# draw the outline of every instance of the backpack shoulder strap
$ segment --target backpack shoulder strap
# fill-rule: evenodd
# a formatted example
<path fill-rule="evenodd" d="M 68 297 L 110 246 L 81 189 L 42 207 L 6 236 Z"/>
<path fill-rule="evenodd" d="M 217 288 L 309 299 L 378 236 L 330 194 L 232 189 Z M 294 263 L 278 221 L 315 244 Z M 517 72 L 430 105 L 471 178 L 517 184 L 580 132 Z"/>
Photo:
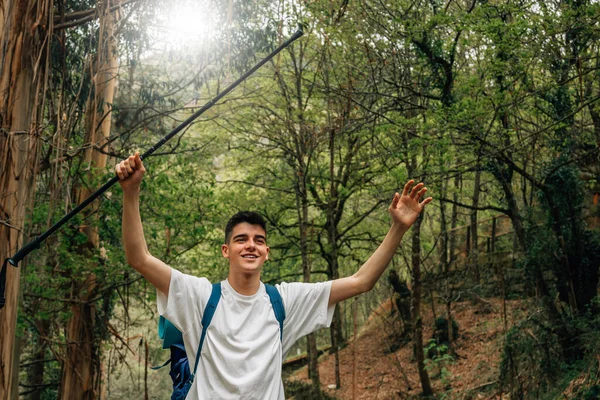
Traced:
<path fill-rule="evenodd" d="M 282 342 L 283 327 L 283 323 L 286 317 L 285 309 L 283 303 L 281 296 L 278 290 L 273 285 L 265 284 L 266 291 L 269 296 L 276 318 L 279 323 L 280 329 L 280 339 Z"/>
<path fill-rule="evenodd" d="M 195 375 L 200 357 L 207 330 L 211 322 L 217 306 L 219 302 L 221 295 L 221 282 L 212 284 L 212 292 L 204 312 L 202 319 L 202 332 L 198 347 L 194 368 L 191 377 L 191 381 Z"/>

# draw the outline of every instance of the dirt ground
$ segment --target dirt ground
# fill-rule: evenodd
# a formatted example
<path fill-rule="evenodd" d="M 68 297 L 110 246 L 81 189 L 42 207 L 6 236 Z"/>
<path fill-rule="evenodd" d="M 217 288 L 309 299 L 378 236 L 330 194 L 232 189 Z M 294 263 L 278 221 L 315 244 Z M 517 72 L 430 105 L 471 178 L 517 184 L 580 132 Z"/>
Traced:
<path fill-rule="evenodd" d="M 387 300 L 375 311 L 360 331 L 357 340 L 350 340 L 349 345 L 340 352 L 341 389 L 335 389 L 334 356 L 326 353 L 319 361 L 322 388 L 328 395 L 341 399 L 407 399 L 420 395 L 421 389 L 416 362 L 413 356 L 412 342 L 403 343 L 399 349 L 394 334 L 400 327 L 396 317 L 391 311 L 391 301 Z M 504 329 L 502 301 L 497 299 L 480 299 L 476 302 L 468 301 L 453 304 L 452 313 L 459 326 L 459 336 L 455 342 L 456 357 L 451 360 L 442 360 L 430 365 L 429 373 L 435 393 L 439 398 L 456 399 L 499 399 L 497 381 Z M 523 314 L 523 304 L 518 301 L 506 301 L 507 327 L 512 326 Z M 424 341 L 426 345 L 432 336 L 433 326 L 433 312 L 431 308 L 423 310 Z M 293 374 L 290 378 L 308 382 L 306 366 Z M 438 306 L 436 310 L 437 317 L 443 314 L 443 306 Z"/>

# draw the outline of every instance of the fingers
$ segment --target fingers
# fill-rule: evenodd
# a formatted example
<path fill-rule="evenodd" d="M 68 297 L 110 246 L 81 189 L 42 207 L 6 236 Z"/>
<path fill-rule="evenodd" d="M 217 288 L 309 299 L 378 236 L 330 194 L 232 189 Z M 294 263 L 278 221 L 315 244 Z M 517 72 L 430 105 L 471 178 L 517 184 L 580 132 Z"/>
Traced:
<path fill-rule="evenodd" d="M 134 156 L 134 165 L 136 170 L 141 170 L 139 171 L 145 172 L 145 169 L 141 158 L 139 152 L 136 152 Z"/>
<path fill-rule="evenodd" d="M 134 171 L 134 169 L 132 168 L 135 164 L 133 157 L 134 156 L 130 156 L 129 158 L 123 161 L 122 162 L 126 171 L 127 175 L 132 175 Z"/>
<path fill-rule="evenodd" d="M 135 155 L 131 155 L 126 159 L 122 161 L 115 166 L 115 172 L 121 181 L 134 174 L 135 171 L 138 170 L 145 173 L 144 167 L 138 151 Z"/>
<path fill-rule="evenodd" d="M 414 180 L 410 179 L 405 185 L 402 192 L 402 196 L 407 196 L 409 192 L 411 187 L 414 183 Z"/>
<path fill-rule="evenodd" d="M 421 201 L 420 200 L 427 191 L 428 189 L 426 187 L 422 187 L 416 194 L 415 198 L 417 201 Z"/>
<path fill-rule="evenodd" d="M 424 183 L 421 182 L 414 186 L 411 185 L 413 185 L 415 181 L 411 179 L 405 185 L 403 189 L 402 194 L 404 196 L 408 196 L 412 198 L 416 198 L 417 199 L 421 197 L 427 189 L 425 188 L 424 187 Z"/>
<path fill-rule="evenodd" d="M 429 197 L 425 199 L 420 203 L 421 207 L 424 207 L 425 205 L 430 203 L 433 199 L 432 197 Z"/>
<path fill-rule="evenodd" d="M 424 188 L 424 183 L 421 182 L 414 186 L 411 185 L 413 185 L 415 181 L 411 179 L 405 185 L 403 189 L 402 196 L 408 196 L 412 198 L 419 198 L 419 194 L 421 189 Z"/>
<path fill-rule="evenodd" d="M 414 180 L 410 179 L 412 180 L 408 181 L 404 187 L 402 194 L 403 196 L 407 196 L 417 201 L 422 206 L 424 206 L 432 201 L 432 197 L 428 197 L 422 201 L 421 200 L 428 190 L 422 182 L 419 183 L 413 186 Z M 397 202 L 393 203 L 397 205 Z"/>
<path fill-rule="evenodd" d="M 393 198 L 390 208 L 392 209 L 397 208 L 400 200 L 400 196 L 399 193 L 396 192 Z"/>
<path fill-rule="evenodd" d="M 120 163 L 115 166 L 115 172 L 118 177 L 119 177 L 119 181 L 120 180 L 126 179 L 125 178 L 121 169 L 121 165 Z"/>
<path fill-rule="evenodd" d="M 424 183 L 420 182 L 422 183 L 419 183 L 413 187 L 410 193 L 410 197 L 414 199 L 419 199 L 419 194 L 422 188 L 423 189 L 424 187 Z"/>

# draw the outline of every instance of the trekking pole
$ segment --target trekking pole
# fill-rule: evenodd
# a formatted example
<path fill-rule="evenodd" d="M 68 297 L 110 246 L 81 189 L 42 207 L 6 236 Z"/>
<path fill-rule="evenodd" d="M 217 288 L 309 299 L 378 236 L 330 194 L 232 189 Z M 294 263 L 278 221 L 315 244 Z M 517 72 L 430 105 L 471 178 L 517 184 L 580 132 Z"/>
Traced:
<path fill-rule="evenodd" d="M 58 222 L 17 251 L 12 257 L 8 258 L 4 261 L 0 275 L 0 309 L 4 307 L 5 303 L 6 269 L 9 262 L 13 267 L 18 267 L 18 263 L 27 255 L 34 250 L 39 248 L 41 243 L 92 202 L 120 180 L 116 175 L 84 200 L 70 212 L 61 218 Z M 210 108 L 263 65 L 304 34 L 300 28 L 288 39 L 234 82 L 202 107 L 160 140 L 153 146 L 139 157 L 143 160 L 151 155 L 168 141 L 202 114 Z"/>

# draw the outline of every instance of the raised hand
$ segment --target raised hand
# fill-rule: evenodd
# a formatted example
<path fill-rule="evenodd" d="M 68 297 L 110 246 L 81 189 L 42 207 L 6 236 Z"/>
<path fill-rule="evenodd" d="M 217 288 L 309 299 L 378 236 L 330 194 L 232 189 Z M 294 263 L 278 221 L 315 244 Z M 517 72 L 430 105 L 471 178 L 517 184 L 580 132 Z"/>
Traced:
<path fill-rule="evenodd" d="M 410 180 L 405 185 L 403 189 L 402 194 L 396 193 L 388 210 L 392 218 L 393 222 L 405 226 L 407 230 L 416 220 L 426 205 L 432 201 L 432 197 L 428 197 L 421 201 L 422 197 L 427 191 L 427 189 L 422 182 L 413 186 L 415 180 Z"/>
<path fill-rule="evenodd" d="M 116 165 L 115 172 L 119 178 L 119 183 L 124 191 L 135 190 L 139 190 L 141 182 L 146 171 L 138 151 L 135 154 L 130 156 Z"/>

